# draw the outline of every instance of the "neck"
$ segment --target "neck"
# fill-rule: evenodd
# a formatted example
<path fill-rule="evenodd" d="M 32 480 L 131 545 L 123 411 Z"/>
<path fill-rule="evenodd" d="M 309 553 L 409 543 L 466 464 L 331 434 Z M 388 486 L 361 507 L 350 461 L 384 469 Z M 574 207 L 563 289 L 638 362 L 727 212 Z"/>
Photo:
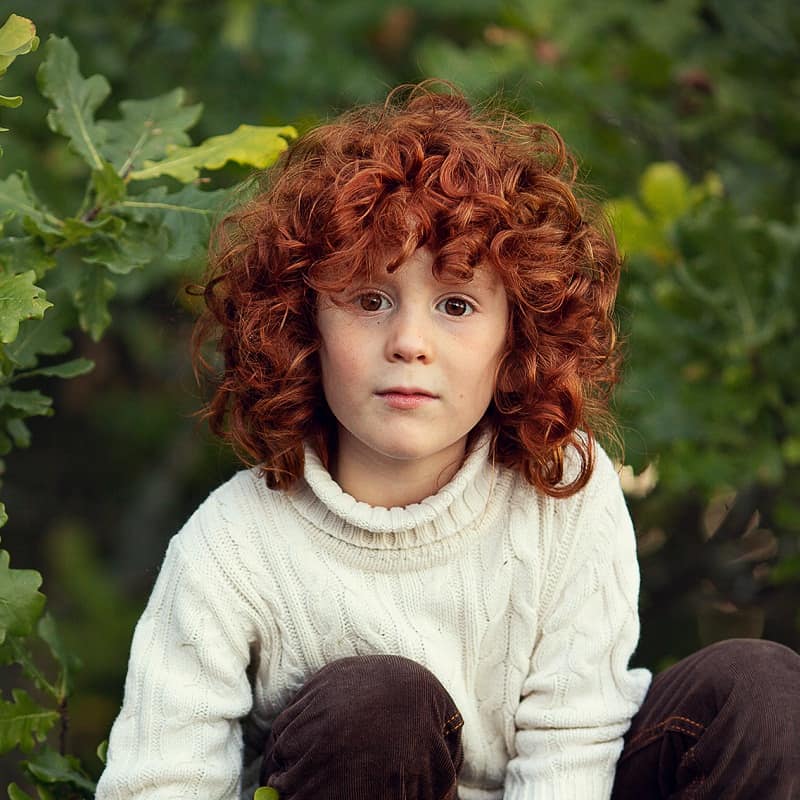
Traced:
<path fill-rule="evenodd" d="M 386 507 L 402 507 L 417 503 L 437 493 L 455 474 L 463 463 L 465 450 L 463 442 L 459 447 L 446 450 L 422 463 L 413 459 L 408 460 L 385 458 L 363 447 L 340 441 L 340 445 L 333 461 L 331 473 L 341 488 L 357 500 L 373 506 Z"/>

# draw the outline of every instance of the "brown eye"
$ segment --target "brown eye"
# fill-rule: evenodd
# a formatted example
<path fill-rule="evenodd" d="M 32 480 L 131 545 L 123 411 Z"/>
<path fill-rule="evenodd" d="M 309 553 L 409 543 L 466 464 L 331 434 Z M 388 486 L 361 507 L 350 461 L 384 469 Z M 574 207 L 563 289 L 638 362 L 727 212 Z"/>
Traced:
<path fill-rule="evenodd" d="M 383 307 L 384 299 L 380 294 L 372 292 L 374 293 L 366 293 L 359 296 L 358 303 L 362 310 L 370 312 L 381 310 Z"/>
<path fill-rule="evenodd" d="M 456 297 L 445 298 L 440 305 L 446 314 L 452 316 L 465 316 L 472 313 L 474 309 L 468 301 L 462 298 Z"/>

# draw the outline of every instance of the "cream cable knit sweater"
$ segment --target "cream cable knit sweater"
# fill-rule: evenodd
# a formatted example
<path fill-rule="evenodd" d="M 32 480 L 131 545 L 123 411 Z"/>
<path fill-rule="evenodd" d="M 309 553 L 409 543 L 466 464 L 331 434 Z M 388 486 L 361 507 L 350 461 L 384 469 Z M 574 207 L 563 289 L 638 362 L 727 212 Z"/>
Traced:
<path fill-rule="evenodd" d="M 632 527 L 614 468 L 601 450 L 591 482 L 573 498 L 557 500 L 538 493 L 511 471 L 490 466 L 484 441 L 442 491 L 416 505 L 389 509 L 368 506 L 343 493 L 311 451 L 307 451 L 305 480 L 294 493 L 270 492 L 255 471 L 242 471 L 209 496 L 172 541 L 148 605 L 135 631 L 122 710 L 111 733 L 107 767 L 99 783 L 96 800 L 229 800 L 252 796 L 257 761 L 243 771 L 276 716 L 309 675 L 338 657 L 372 653 L 400 654 L 426 665 L 447 688 L 462 713 L 465 762 L 459 783 L 461 800 L 591 800 L 609 797 L 623 736 L 648 687 L 650 673 L 626 667 L 638 637 L 637 595 L 639 582 Z"/>

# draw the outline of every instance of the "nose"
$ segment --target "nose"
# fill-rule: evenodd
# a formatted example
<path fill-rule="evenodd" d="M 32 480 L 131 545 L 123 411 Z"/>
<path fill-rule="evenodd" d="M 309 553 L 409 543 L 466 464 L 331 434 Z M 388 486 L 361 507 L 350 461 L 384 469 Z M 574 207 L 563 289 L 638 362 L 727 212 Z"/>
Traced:
<path fill-rule="evenodd" d="M 386 356 L 389 361 L 417 362 L 428 363 L 433 357 L 433 341 L 432 331 L 423 311 L 407 307 L 396 312 L 389 323 L 386 342 Z"/>

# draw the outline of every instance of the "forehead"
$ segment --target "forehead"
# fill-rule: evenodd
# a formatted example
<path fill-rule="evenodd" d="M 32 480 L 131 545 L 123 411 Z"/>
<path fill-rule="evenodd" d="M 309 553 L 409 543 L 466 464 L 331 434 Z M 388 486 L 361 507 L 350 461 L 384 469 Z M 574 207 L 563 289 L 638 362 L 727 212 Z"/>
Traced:
<path fill-rule="evenodd" d="M 362 271 L 362 275 L 356 276 L 356 280 L 383 280 L 389 282 L 405 283 L 410 280 L 422 280 L 450 286 L 467 286 L 476 290 L 495 290 L 503 287 L 503 281 L 497 270 L 486 264 L 471 266 L 465 265 L 459 260 L 450 260 L 437 257 L 425 246 L 419 248 L 404 260 L 398 260 Z"/>

